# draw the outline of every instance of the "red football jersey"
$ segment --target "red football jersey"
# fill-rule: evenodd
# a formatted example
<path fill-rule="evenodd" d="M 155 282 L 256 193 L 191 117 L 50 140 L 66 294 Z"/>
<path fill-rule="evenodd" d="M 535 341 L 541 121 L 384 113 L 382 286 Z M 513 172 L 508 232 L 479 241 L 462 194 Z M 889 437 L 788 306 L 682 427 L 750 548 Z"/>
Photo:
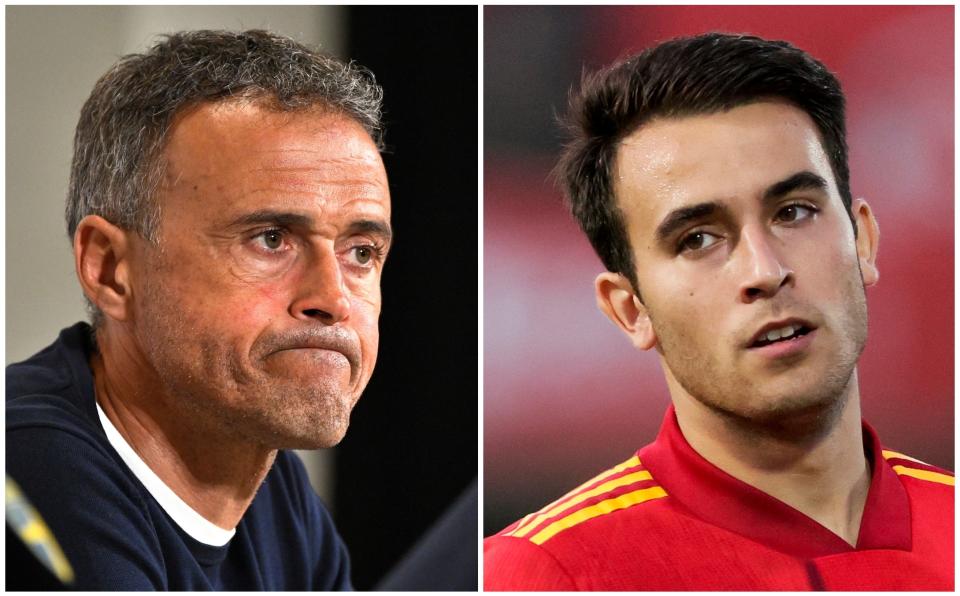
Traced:
<path fill-rule="evenodd" d="M 682 435 L 671 406 L 656 440 L 625 462 L 597 476 L 541 510 L 525 517 L 484 542 L 484 588 L 495 590 L 954 590 L 954 475 L 901 454 L 883 449 L 873 429 L 864 423 L 864 443 L 872 468 L 872 477 L 856 547 L 793 508 L 720 470 L 697 454 Z"/>

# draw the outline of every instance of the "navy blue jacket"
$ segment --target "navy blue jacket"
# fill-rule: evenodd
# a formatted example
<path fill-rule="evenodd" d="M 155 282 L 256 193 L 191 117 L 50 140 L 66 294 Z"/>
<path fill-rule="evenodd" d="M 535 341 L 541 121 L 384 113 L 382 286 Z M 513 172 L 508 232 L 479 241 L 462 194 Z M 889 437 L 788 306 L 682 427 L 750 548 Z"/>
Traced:
<path fill-rule="evenodd" d="M 205 545 L 191 538 L 170 518 L 126 466 L 107 439 L 97 414 L 89 356 L 94 348 L 90 327 L 82 322 L 62 331 L 57 341 L 29 359 L 7 367 L 6 427 L 6 470 L 44 518 L 77 574 L 73 588 L 85 590 L 350 590 L 349 557 L 326 509 L 310 486 L 302 463 L 295 454 L 281 451 L 233 536 L 224 547 Z"/>

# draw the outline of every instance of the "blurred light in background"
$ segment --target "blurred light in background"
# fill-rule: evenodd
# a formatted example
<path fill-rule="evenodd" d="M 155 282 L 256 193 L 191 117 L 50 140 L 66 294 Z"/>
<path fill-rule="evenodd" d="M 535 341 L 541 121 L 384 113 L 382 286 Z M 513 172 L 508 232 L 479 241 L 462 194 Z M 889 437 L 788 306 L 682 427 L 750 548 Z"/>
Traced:
<path fill-rule="evenodd" d="M 484 217 L 484 400 L 485 534 L 493 533 L 520 516 L 538 508 L 652 440 L 670 398 L 655 354 L 637 352 L 594 306 L 592 282 L 602 266 L 564 207 L 549 177 L 561 141 L 552 116 L 565 110 L 567 88 L 578 81 L 582 68 L 594 69 L 668 38 L 716 30 L 790 41 L 818 58 L 839 76 L 847 97 L 852 193 L 869 200 L 881 224 L 880 284 L 868 290 L 870 337 L 859 367 L 864 414 L 888 446 L 941 466 L 953 468 L 954 140 L 953 91 L 953 7 L 854 6 L 844 7 L 685 6 L 655 7 L 539 7 L 501 6 L 485 8 L 484 43 L 485 134 Z"/>

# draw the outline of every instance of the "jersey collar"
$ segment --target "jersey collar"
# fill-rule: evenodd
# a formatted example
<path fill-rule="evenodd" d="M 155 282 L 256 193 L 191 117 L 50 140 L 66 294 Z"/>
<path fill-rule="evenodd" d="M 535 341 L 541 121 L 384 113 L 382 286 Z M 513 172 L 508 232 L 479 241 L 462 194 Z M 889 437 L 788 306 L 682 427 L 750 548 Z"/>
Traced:
<path fill-rule="evenodd" d="M 866 422 L 862 422 L 864 445 L 870 461 L 872 476 L 856 548 L 809 517 L 779 500 L 727 474 L 696 453 L 684 437 L 677 422 L 675 411 L 672 405 L 668 410 L 656 441 L 638 452 L 640 460 L 671 497 L 676 500 L 697 517 L 707 522 L 734 532 L 785 553 L 804 558 L 811 558 L 860 550 L 879 549 L 911 550 L 911 525 L 909 501 L 905 489 L 894 471 L 882 456 L 882 448 L 876 433 Z"/>

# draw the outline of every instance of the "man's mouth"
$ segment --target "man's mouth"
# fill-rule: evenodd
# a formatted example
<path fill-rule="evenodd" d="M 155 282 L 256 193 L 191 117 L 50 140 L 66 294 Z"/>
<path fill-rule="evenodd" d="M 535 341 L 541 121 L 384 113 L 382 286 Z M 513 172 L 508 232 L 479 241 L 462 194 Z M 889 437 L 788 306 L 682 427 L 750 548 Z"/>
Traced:
<path fill-rule="evenodd" d="M 777 343 L 794 341 L 810 333 L 814 328 L 804 322 L 793 322 L 785 324 L 777 324 L 774 326 L 766 326 L 757 333 L 748 348 L 758 348 Z"/>
<path fill-rule="evenodd" d="M 300 352 L 305 355 L 315 352 L 310 358 L 323 358 L 331 361 L 338 360 L 349 364 L 351 371 L 351 382 L 355 381 L 362 369 L 361 362 L 362 357 L 360 344 L 356 336 L 347 330 L 339 327 L 327 327 L 323 328 L 304 328 L 289 332 L 270 336 L 263 343 L 264 358 L 289 351 Z M 323 352 L 330 352 L 324 356 L 319 356 Z"/>

